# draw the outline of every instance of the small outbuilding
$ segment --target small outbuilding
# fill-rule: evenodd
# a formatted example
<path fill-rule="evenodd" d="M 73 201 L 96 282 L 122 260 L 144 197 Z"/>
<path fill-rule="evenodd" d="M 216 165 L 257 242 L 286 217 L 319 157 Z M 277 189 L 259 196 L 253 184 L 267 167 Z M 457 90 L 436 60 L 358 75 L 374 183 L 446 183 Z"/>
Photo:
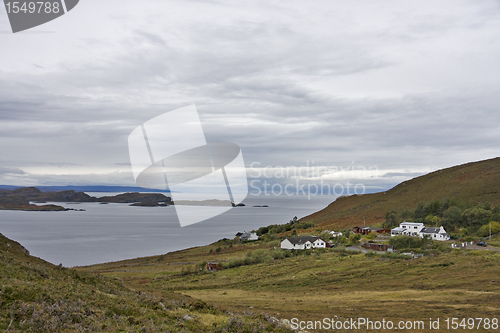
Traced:
<path fill-rule="evenodd" d="M 390 245 L 386 244 L 370 243 L 365 243 L 364 245 L 365 249 L 367 249 L 375 251 L 394 251 L 394 247 Z"/>
<path fill-rule="evenodd" d="M 386 228 L 382 228 L 366 227 L 359 227 L 357 226 L 353 228 L 353 233 L 365 235 L 367 235 L 371 232 L 375 232 L 378 234 L 386 233 L 390 234 L 391 232 L 391 230 Z"/>
<path fill-rule="evenodd" d="M 207 271 L 210 271 L 215 272 L 219 270 L 222 270 L 222 265 L 221 265 L 216 262 L 208 262 L 207 265 Z"/>

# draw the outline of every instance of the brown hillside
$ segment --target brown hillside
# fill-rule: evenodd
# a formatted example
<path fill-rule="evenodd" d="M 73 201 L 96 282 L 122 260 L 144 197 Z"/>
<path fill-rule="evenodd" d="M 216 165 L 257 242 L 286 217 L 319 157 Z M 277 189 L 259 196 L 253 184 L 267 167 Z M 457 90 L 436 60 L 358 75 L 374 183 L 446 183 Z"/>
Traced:
<path fill-rule="evenodd" d="M 371 194 L 357 195 L 339 198 L 324 209 L 302 219 L 302 221 L 313 222 L 324 229 L 330 228 L 335 229 L 363 224 L 363 219 L 367 225 L 385 221 L 386 212 L 392 210 L 399 212 L 409 209 L 414 210 L 419 202 L 428 202 L 436 200 L 453 199 L 458 199 L 465 203 L 473 204 L 487 202 L 493 204 L 500 203 L 500 157 L 488 160 L 469 163 L 440 170 L 403 182 L 388 191 Z"/>

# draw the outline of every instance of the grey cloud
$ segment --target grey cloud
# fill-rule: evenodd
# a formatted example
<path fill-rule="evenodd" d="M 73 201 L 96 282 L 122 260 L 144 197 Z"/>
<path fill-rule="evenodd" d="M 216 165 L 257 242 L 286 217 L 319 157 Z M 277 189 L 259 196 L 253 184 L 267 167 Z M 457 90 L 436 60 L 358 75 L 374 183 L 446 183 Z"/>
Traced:
<path fill-rule="evenodd" d="M 0 165 L 0 174 L 9 174 L 18 175 L 22 175 L 26 174 L 24 171 L 18 168 L 2 167 Z"/>
<path fill-rule="evenodd" d="M 4 174 L 0 174 L 0 182 L 3 184 L 12 184 L 22 186 L 31 186 L 34 184 L 42 186 L 59 185 L 114 185 L 118 184 L 125 185 L 135 185 L 133 177 L 131 173 L 121 172 L 112 172 L 104 174 L 66 174 L 62 175 L 44 174 L 24 174 L 22 177 L 17 174 L 9 174 L 8 177 Z"/>
<path fill-rule="evenodd" d="M 165 47 L 168 45 L 167 44 L 164 39 L 160 36 L 156 34 L 151 33 L 141 30 L 137 30 L 136 32 L 139 36 L 143 37 L 153 45 L 156 45 L 161 47 Z"/>
<path fill-rule="evenodd" d="M 409 179 L 417 177 L 423 175 L 423 173 L 419 172 L 390 172 L 382 175 L 381 178 L 387 178 L 402 177 L 406 179 Z"/>
<path fill-rule="evenodd" d="M 329 83 L 353 81 L 363 87 L 364 80 L 372 80 L 373 88 L 385 80 L 411 86 L 420 79 L 419 63 L 414 72 L 402 74 L 397 72 L 404 65 L 411 67 L 421 56 L 418 52 L 445 57 L 459 50 L 457 55 L 479 61 L 466 47 L 439 48 L 436 41 L 472 29 L 485 36 L 484 50 L 497 55 L 498 47 L 489 38 L 498 32 L 490 25 L 497 21 L 496 14 L 490 14 L 488 24 L 471 27 L 482 13 L 483 5 L 473 5 L 481 14 L 464 14 L 470 7 L 464 6 L 446 15 L 440 11 L 427 18 L 426 11 L 408 14 L 408 22 L 394 18 L 397 11 L 407 12 L 404 4 L 394 10 L 381 8 L 389 23 L 380 19 L 381 28 L 356 30 L 347 17 L 331 26 L 320 11 L 331 4 L 317 3 L 317 22 L 309 26 L 296 21 L 307 8 L 296 2 L 282 14 L 272 4 L 256 10 L 276 10 L 276 16 L 254 18 L 237 16 L 225 22 L 192 20 L 175 29 L 158 28 L 144 29 L 144 24 L 133 24 L 111 43 L 94 35 L 75 40 L 75 49 L 92 51 L 76 61 L 71 57 L 58 54 L 57 65 L 51 67 L 40 59 L 35 62 L 46 69 L 27 73 L 0 66 L 0 149 L 10 162 L 17 161 L 20 167 L 34 163 L 72 163 L 93 166 L 128 165 L 127 137 L 131 130 L 143 122 L 164 112 L 196 102 L 208 141 L 226 141 L 238 143 L 242 147 L 246 163 L 254 161 L 272 165 L 303 165 L 307 159 L 328 165 L 355 162 L 390 169 L 399 168 L 451 166 L 472 158 L 493 157 L 497 148 L 499 120 L 496 73 L 500 67 L 494 66 L 487 71 L 493 78 L 464 81 L 464 86 L 455 85 L 456 77 L 444 78 L 442 86 L 396 92 L 389 96 L 363 94 L 360 88 L 352 96 L 329 88 Z M 370 187 L 390 186 L 392 177 L 405 177 L 396 173 L 386 173 L 382 180 L 371 180 Z M 475 71 L 464 67 L 456 69 L 458 79 Z M 230 12 L 235 9 L 233 4 L 218 2 L 219 6 Z M 442 65 L 437 58 L 428 60 L 433 66 Z M 89 175 L 76 178 L 95 181 Z M 109 179 L 127 182 L 122 176 Z M 35 182 L 43 181 L 39 176 L 30 179 Z M 365 21 L 378 20 L 367 16 Z"/>

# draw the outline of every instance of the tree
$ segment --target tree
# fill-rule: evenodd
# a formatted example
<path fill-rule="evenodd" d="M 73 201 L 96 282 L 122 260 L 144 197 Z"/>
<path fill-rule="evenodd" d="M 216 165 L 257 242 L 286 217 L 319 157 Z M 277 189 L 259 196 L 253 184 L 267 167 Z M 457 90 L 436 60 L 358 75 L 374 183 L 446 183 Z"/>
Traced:
<path fill-rule="evenodd" d="M 268 227 L 262 227 L 258 229 L 257 232 L 256 232 L 258 236 L 264 235 L 264 234 L 268 233 L 269 229 Z"/>
<path fill-rule="evenodd" d="M 446 198 L 441 205 L 442 212 L 446 211 L 451 205 L 450 200 L 449 198 Z"/>
<path fill-rule="evenodd" d="M 452 206 L 443 212 L 443 217 L 441 222 L 443 226 L 444 227 L 448 230 L 451 230 L 455 228 L 453 227 L 457 227 L 462 225 L 462 212 L 460 208 L 456 206 Z"/>
<path fill-rule="evenodd" d="M 441 203 L 438 201 L 432 201 L 428 206 L 428 215 L 438 216 L 442 216 L 442 214 Z"/>
<path fill-rule="evenodd" d="M 464 223 L 468 226 L 470 232 L 474 232 L 478 230 L 481 226 L 490 222 L 492 216 L 492 212 L 478 207 L 473 207 L 463 211 L 462 215 L 462 219 Z"/>
<path fill-rule="evenodd" d="M 441 224 L 441 218 L 437 216 L 429 215 L 425 218 L 426 224 L 431 225 L 435 227 L 439 227 Z"/>
<path fill-rule="evenodd" d="M 391 211 L 386 213 L 386 220 L 384 224 L 382 225 L 386 228 L 391 228 L 395 226 L 397 226 L 398 221 L 397 218 L 397 212 L 393 210 Z"/>
<path fill-rule="evenodd" d="M 352 233 L 349 237 L 348 241 L 350 245 L 352 245 L 357 244 L 361 237 L 361 235 L 359 234 Z"/>
<path fill-rule="evenodd" d="M 500 221 L 500 205 L 496 205 L 492 210 L 492 220 L 495 221 Z"/>
<path fill-rule="evenodd" d="M 484 225 L 477 231 L 478 236 L 483 237 L 489 236 L 490 234 L 490 225 L 489 223 Z M 500 223 L 498 222 L 492 221 L 491 224 L 491 232 L 492 236 L 494 234 L 500 233 Z"/>
<path fill-rule="evenodd" d="M 415 211 L 414 215 L 415 219 L 424 219 L 428 214 L 428 206 L 423 203 L 424 202 L 419 202 Z"/>
<path fill-rule="evenodd" d="M 404 220 L 409 222 L 413 221 L 413 217 L 414 213 L 413 212 L 409 210 L 405 210 L 400 214 L 400 218 Z"/>

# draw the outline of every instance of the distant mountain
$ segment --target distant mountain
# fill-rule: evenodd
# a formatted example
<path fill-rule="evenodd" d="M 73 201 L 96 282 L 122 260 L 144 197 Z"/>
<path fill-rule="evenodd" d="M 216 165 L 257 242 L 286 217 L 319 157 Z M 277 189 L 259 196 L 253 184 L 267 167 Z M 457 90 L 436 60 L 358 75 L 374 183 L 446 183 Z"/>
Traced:
<path fill-rule="evenodd" d="M 336 228 L 351 227 L 357 225 L 363 225 L 364 221 L 368 225 L 385 221 L 385 212 L 393 210 L 401 212 L 407 209 L 414 210 L 419 202 L 429 202 L 437 200 L 441 201 L 447 198 L 460 200 L 465 203 L 475 204 L 488 202 L 492 204 L 500 203 L 500 157 L 492 159 L 469 163 L 440 170 L 403 182 L 388 191 L 369 194 L 340 197 L 324 209 L 301 219 L 301 221 L 312 222 L 324 228 Z"/>
<path fill-rule="evenodd" d="M 103 186 L 95 185 L 82 186 L 69 185 L 65 186 L 35 186 L 43 192 L 57 192 L 62 191 L 73 190 L 77 192 L 137 192 L 160 193 L 171 193 L 167 190 L 160 190 L 128 186 Z M 26 186 L 4 185 L 0 185 L 0 190 L 12 190 L 25 187 Z"/>
<path fill-rule="evenodd" d="M 161 193 L 147 193 L 129 192 L 111 196 L 105 196 L 98 198 L 89 195 L 83 192 L 77 192 L 73 190 L 68 190 L 56 192 L 43 192 L 39 189 L 35 187 L 25 187 L 12 190 L 0 190 L 0 210 L 69 210 L 63 207 L 54 205 L 43 205 L 41 206 L 30 204 L 30 202 L 44 203 L 49 202 L 81 202 L 122 203 L 156 203 L 161 202 L 167 204 L 171 202 L 171 198 Z"/>

